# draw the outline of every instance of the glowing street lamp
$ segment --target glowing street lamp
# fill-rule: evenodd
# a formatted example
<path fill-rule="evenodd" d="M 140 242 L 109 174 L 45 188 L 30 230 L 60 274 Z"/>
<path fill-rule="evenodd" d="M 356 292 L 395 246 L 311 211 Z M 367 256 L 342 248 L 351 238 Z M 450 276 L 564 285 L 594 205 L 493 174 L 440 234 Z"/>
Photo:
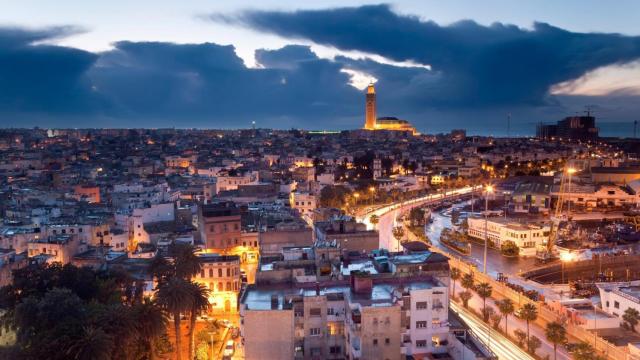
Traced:
<path fill-rule="evenodd" d="M 572 175 L 577 171 L 575 168 L 571 167 L 567 169 L 567 172 L 569 176 L 569 183 L 568 190 L 569 194 L 568 211 L 567 217 L 570 217 L 571 213 L 571 209 L 572 197 L 571 193 L 572 179 Z"/>
<path fill-rule="evenodd" d="M 487 262 L 488 242 L 488 198 L 490 193 L 491 195 L 494 191 L 494 187 L 490 184 L 485 187 L 485 239 L 484 248 L 483 269 L 483 273 L 486 274 L 487 270 Z"/>

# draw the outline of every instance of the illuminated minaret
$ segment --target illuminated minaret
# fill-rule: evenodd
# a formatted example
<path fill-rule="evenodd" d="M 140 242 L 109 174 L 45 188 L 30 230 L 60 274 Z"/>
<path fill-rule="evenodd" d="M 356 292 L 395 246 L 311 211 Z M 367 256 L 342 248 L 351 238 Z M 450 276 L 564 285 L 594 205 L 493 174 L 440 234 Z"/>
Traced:
<path fill-rule="evenodd" d="M 366 96 L 365 121 L 365 129 L 370 130 L 375 129 L 376 125 L 376 98 L 375 89 L 373 83 L 370 83 L 368 86 Z"/>

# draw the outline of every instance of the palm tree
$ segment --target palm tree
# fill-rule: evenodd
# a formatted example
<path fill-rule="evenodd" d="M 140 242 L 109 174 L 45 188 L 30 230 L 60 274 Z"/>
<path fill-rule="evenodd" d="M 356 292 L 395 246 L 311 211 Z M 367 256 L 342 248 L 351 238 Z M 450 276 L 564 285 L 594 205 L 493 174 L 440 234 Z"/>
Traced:
<path fill-rule="evenodd" d="M 486 309 L 486 299 L 492 295 L 492 288 L 490 284 L 486 282 L 484 282 L 476 285 L 475 290 L 479 297 L 481 297 L 483 301 L 483 313 Z"/>
<path fill-rule="evenodd" d="M 505 334 L 509 335 L 508 334 L 508 325 L 507 327 L 508 320 L 508 316 L 514 313 L 515 309 L 512 299 L 506 298 L 501 301 L 496 302 L 496 306 L 497 305 L 500 312 L 504 317 L 505 321 Z"/>
<path fill-rule="evenodd" d="M 622 316 L 624 321 L 632 332 L 635 332 L 635 327 L 638 323 L 640 319 L 640 313 L 634 308 L 627 308 Z"/>
<path fill-rule="evenodd" d="M 183 243 L 174 243 L 170 246 L 169 253 L 175 260 L 174 266 L 175 268 L 175 276 L 188 280 L 200 272 L 202 266 L 199 258 L 195 253 L 195 249 L 192 245 Z"/>
<path fill-rule="evenodd" d="M 464 290 L 466 291 L 462 291 L 459 295 L 460 298 L 463 303 L 464 308 L 468 308 L 468 302 L 472 297 L 472 293 L 468 291 Z"/>
<path fill-rule="evenodd" d="M 519 312 L 519 316 L 521 319 L 526 321 L 527 335 L 527 345 L 529 342 L 529 335 L 530 337 L 529 326 L 530 322 L 536 320 L 538 316 L 538 311 L 535 305 L 531 303 L 527 303 L 521 308 Z"/>
<path fill-rule="evenodd" d="M 190 311 L 192 307 L 192 290 L 189 282 L 177 277 L 171 277 L 168 281 L 161 283 L 157 291 L 157 297 L 160 305 L 169 313 L 173 316 L 175 331 L 175 337 L 177 360 L 181 360 L 181 351 L 180 314 L 187 311 Z"/>
<path fill-rule="evenodd" d="M 549 322 L 545 330 L 546 338 L 553 344 L 554 356 L 554 360 L 556 360 L 556 355 L 557 344 L 564 343 L 567 339 L 567 334 L 566 330 L 563 325 L 557 322 Z"/>
<path fill-rule="evenodd" d="M 173 269 L 173 265 L 168 262 L 164 255 L 158 252 L 151 262 L 149 269 L 150 273 L 160 282 L 165 280 L 169 277 L 173 275 L 174 271 Z"/>
<path fill-rule="evenodd" d="M 452 297 L 456 298 L 455 297 L 455 291 L 456 281 L 461 278 L 461 273 L 459 269 L 457 268 L 451 268 L 450 273 L 450 277 L 453 282 L 453 286 Z"/>
<path fill-rule="evenodd" d="M 473 288 L 474 284 L 474 278 L 472 273 L 467 273 L 462 276 L 461 285 L 464 288 L 468 290 L 469 289 Z"/>
<path fill-rule="evenodd" d="M 370 222 L 373 226 L 375 229 L 375 227 L 379 222 L 379 216 L 375 214 L 371 215 L 369 220 Z"/>
<path fill-rule="evenodd" d="M 79 360 L 110 360 L 113 348 L 113 342 L 111 337 L 106 332 L 99 328 L 93 327 L 85 327 L 79 338 L 75 339 L 66 352 L 70 359 Z"/>
<path fill-rule="evenodd" d="M 196 321 L 197 316 L 208 309 L 209 305 L 209 290 L 204 285 L 192 282 L 190 283 L 191 299 L 190 317 L 189 338 L 189 349 L 190 359 L 193 359 L 195 355 L 195 337 L 194 337 Z"/>
<path fill-rule="evenodd" d="M 166 317 L 155 301 L 149 298 L 145 298 L 141 303 L 134 305 L 133 310 L 133 314 L 136 330 L 140 339 L 144 344 L 145 350 L 149 359 L 153 359 L 155 356 L 154 342 L 158 338 L 166 331 L 167 320 Z"/>

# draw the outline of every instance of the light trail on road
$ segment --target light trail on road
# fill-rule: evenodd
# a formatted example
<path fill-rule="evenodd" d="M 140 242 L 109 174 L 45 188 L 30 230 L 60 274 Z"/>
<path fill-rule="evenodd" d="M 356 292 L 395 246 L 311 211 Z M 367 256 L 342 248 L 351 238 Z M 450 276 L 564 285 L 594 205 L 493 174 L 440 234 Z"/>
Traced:
<path fill-rule="evenodd" d="M 500 360 L 536 360 L 531 356 L 497 331 L 492 329 L 491 331 L 490 350 L 496 354 Z M 462 319 L 485 344 L 485 347 L 488 337 L 488 332 L 489 326 L 483 322 L 468 310 L 465 309 L 456 303 L 454 302 L 450 302 L 451 309 L 459 315 Z"/>

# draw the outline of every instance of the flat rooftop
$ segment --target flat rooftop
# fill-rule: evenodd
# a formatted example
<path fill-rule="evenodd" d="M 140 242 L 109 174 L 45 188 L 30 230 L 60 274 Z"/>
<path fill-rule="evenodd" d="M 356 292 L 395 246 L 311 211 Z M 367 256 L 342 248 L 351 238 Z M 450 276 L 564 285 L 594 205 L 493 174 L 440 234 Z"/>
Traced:
<path fill-rule="evenodd" d="M 618 290 L 623 293 L 630 296 L 634 297 L 636 299 L 640 300 L 640 286 L 626 286 L 624 287 L 619 287 Z"/>
<path fill-rule="evenodd" d="M 303 288 L 288 286 L 284 287 L 280 286 L 261 286 L 248 288 L 241 302 L 250 310 L 271 310 L 272 298 L 278 297 L 278 310 L 286 309 L 284 301 L 294 296 L 300 296 L 305 297 L 316 296 L 316 289 L 312 287 L 308 288 Z M 330 301 L 343 300 L 344 297 L 348 298 L 350 303 L 359 303 L 365 306 L 392 306 L 395 302 L 393 292 L 398 288 L 397 284 L 374 284 L 370 294 L 356 294 L 352 292 L 350 286 L 341 284 L 338 285 L 320 288 L 320 295 L 326 295 Z M 441 285 L 437 283 L 429 281 L 415 281 L 403 285 L 404 289 L 411 290 L 418 290 L 429 289 Z"/>

